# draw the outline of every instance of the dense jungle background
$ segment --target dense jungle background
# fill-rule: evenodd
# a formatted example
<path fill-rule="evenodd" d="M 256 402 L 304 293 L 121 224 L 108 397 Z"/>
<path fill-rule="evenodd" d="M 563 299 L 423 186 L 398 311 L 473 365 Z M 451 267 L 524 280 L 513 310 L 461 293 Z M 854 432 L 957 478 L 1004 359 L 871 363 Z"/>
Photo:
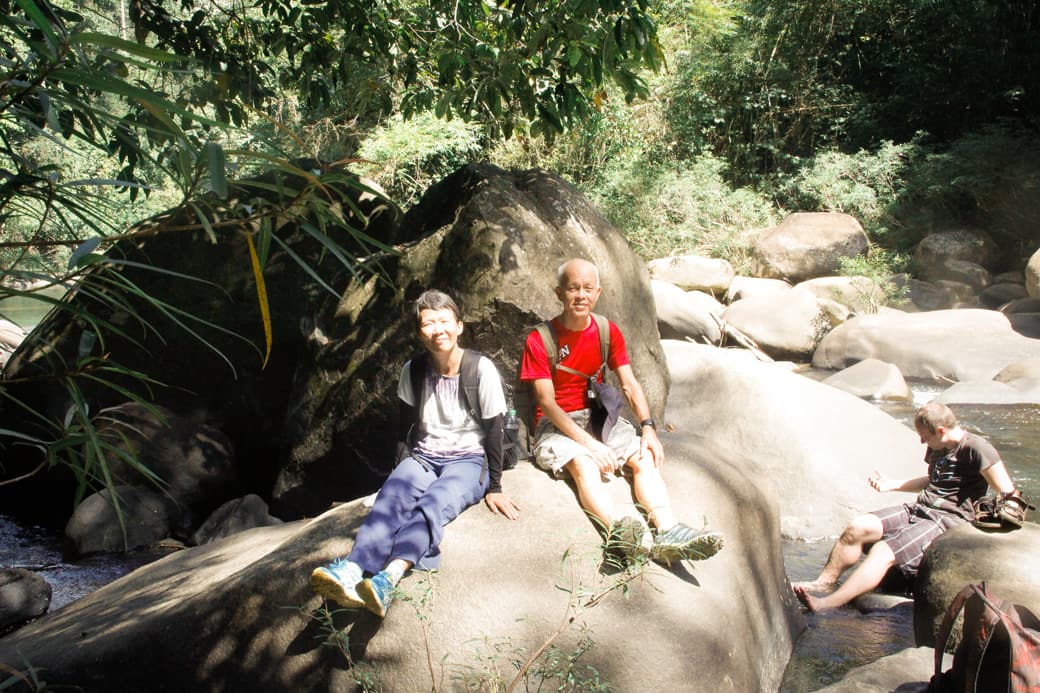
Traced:
<path fill-rule="evenodd" d="M 348 272 L 379 274 L 378 259 L 395 248 L 356 227 L 351 244 L 336 241 L 326 229 L 345 217 L 330 190 L 368 188 L 352 175 L 320 175 L 310 161 L 336 162 L 372 181 L 402 210 L 414 204 L 428 187 L 466 162 L 488 161 L 506 168 L 544 167 L 563 174 L 601 209 L 643 258 L 694 252 L 728 259 L 740 270 L 748 263 L 744 231 L 772 225 L 792 211 L 843 211 L 859 218 L 872 243 L 871 252 L 843 269 L 881 280 L 912 269 L 907 250 L 936 228 L 979 227 L 998 239 L 1006 269 L 1020 269 L 1037 242 L 1040 211 L 1040 12 L 1037 1 L 839 0 L 779 3 L 731 0 L 516 0 L 512 2 L 380 0 L 72 1 L 0 0 L 0 299 L 16 296 L 62 305 L 48 286 L 71 286 L 83 272 L 111 273 L 111 290 L 93 298 L 112 302 L 124 291 L 145 298 L 160 312 L 169 311 L 158 289 L 120 283 L 118 268 L 132 262 L 103 255 L 117 241 L 158 233 L 179 234 L 203 245 L 232 228 L 248 242 L 264 324 L 247 337 L 262 359 L 271 341 L 263 272 L 279 218 L 308 214 L 306 228 Z M 117 375 L 154 379 L 98 357 L 87 344 L 62 380 L 73 406 L 30 431 L 3 430 L 4 445 L 36 448 L 42 469 L 65 464 L 75 471 L 83 492 L 106 482 L 102 439 L 79 388 Z M 9 388 L 0 387 L 6 408 L 32 408 Z M 193 317 L 177 314 L 172 322 L 191 333 Z M 172 209 L 177 223 L 145 222 Z"/>

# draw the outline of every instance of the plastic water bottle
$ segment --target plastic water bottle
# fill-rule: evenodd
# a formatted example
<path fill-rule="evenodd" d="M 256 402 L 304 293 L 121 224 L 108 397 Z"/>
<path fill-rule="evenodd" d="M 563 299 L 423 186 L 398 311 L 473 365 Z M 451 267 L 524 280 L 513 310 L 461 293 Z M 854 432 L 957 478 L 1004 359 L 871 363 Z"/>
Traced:
<path fill-rule="evenodd" d="M 516 466 L 517 460 L 516 447 L 519 441 L 519 422 L 514 408 L 510 408 L 507 413 L 503 425 L 503 446 L 505 454 L 503 460 L 503 469 L 511 469 Z"/>

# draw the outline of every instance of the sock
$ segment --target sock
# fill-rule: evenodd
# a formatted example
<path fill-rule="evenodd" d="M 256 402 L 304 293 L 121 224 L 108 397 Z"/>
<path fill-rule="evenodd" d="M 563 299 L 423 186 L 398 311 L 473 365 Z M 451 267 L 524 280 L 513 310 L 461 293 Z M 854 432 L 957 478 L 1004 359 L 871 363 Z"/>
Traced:
<path fill-rule="evenodd" d="M 399 582 L 403 575 L 409 567 L 409 563 L 403 560 L 395 559 L 388 564 L 384 570 L 387 574 L 390 580 L 391 584 L 395 585 Z"/>

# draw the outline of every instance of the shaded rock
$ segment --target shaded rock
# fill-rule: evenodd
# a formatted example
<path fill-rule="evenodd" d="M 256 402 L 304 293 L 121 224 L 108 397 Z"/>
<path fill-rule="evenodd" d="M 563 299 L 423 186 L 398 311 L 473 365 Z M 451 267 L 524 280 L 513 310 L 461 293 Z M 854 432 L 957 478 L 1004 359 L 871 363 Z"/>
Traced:
<path fill-rule="evenodd" d="M 1030 257 L 1024 270 L 1025 278 L 1025 285 L 1029 296 L 1033 298 L 1040 298 L 1040 250 L 1036 250 Z"/>
<path fill-rule="evenodd" d="M 913 307 L 922 311 L 932 311 L 950 308 L 954 300 L 944 290 L 932 283 L 917 279 L 910 279 L 907 283 L 908 298 Z"/>
<path fill-rule="evenodd" d="M 906 378 L 965 380 L 988 380 L 1008 364 L 1040 354 L 1040 341 L 1024 337 L 1013 330 L 1006 316 L 996 311 L 968 309 L 909 313 L 886 312 L 876 315 L 858 316 L 834 329 L 823 338 L 813 357 L 813 365 L 819 368 L 839 370 L 866 358 L 876 358 L 896 365 Z"/>
<path fill-rule="evenodd" d="M 232 443 L 226 435 L 215 427 L 175 413 L 166 408 L 129 401 L 107 410 L 97 432 L 113 447 L 105 452 L 110 475 L 118 483 L 146 486 L 152 482 L 127 462 L 126 455 L 130 455 L 163 481 L 163 492 L 178 505 L 186 523 L 194 526 L 222 503 L 233 490 L 237 479 Z"/>
<path fill-rule="evenodd" d="M 943 280 L 949 280 L 970 286 L 976 292 L 989 286 L 992 282 L 992 275 L 988 270 L 975 262 L 966 259 L 946 258 L 937 267 L 933 268 L 933 273 L 927 277 L 934 281 Z"/>
<path fill-rule="evenodd" d="M 854 257 L 864 254 L 869 246 L 861 224 L 854 218 L 844 213 L 815 212 L 791 214 L 778 225 L 761 233 L 752 243 L 752 260 L 756 275 L 763 277 L 779 278 L 797 282 L 807 279 L 834 274 L 840 269 L 840 259 Z"/>
<path fill-rule="evenodd" d="M 918 276 L 926 280 L 947 279 L 945 263 L 950 260 L 957 260 L 974 262 L 985 268 L 991 268 L 998 258 L 999 251 L 992 239 L 984 231 L 971 229 L 958 229 L 930 234 L 920 241 L 914 251 L 913 259 L 916 267 Z"/>
<path fill-rule="evenodd" d="M 466 327 L 461 341 L 491 357 L 509 381 L 515 381 L 524 340 L 531 327 L 561 310 L 554 292 L 557 266 L 571 257 L 582 256 L 598 264 L 604 291 L 596 310 L 618 323 L 625 335 L 631 361 L 655 414 L 662 413 L 668 390 L 668 375 L 658 338 L 656 309 L 644 262 L 635 255 L 626 241 L 570 183 L 545 171 L 507 172 L 490 165 L 466 166 L 430 188 L 401 224 L 399 255 L 381 261 L 386 280 L 362 277 L 348 282 L 339 301 L 330 301 L 316 323 L 328 342 L 311 344 L 311 353 L 300 362 L 287 408 L 290 414 L 283 433 L 287 459 L 274 484 L 271 508 L 282 518 L 316 513 L 335 500 L 362 495 L 378 486 L 393 464 L 398 423 L 397 379 L 402 362 L 419 348 L 410 304 L 424 289 L 437 288 L 451 294 L 459 304 Z M 517 389 L 517 410 L 523 412 L 526 389 Z"/>
<path fill-rule="evenodd" d="M 731 263 L 727 260 L 693 255 L 673 256 L 651 260 L 646 264 L 651 279 L 669 282 L 685 290 L 696 290 L 720 296 L 725 294 L 736 273 Z"/>
<path fill-rule="evenodd" d="M 89 354 L 151 376 L 169 388 L 108 372 L 107 377 L 145 399 L 176 412 L 200 412 L 199 418 L 219 427 L 232 441 L 241 461 L 240 480 L 247 489 L 268 494 L 284 452 L 281 440 L 295 368 L 306 358 L 315 313 L 329 294 L 322 282 L 338 290 L 353 271 L 366 271 L 366 267 L 347 267 L 301 226 L 300 221 L 320 227 L 332 242 L 363 257 L 373 251 L 354 229 L 381 243 L 393 244 L 397 209 L 343 169 L 309 161 L 299 163 L 309 178 L 272 171 L 247 180 L 230 181 L 228 199 L 202 195 L 190 205 L 154 217 L 134 227 L 143 235 L 115 243 L 105 255 L 116 264 L 96 263 L 84 278 L 80 288 L 67 296 L 71 311 L 52 311 L 19 347 L 7 367 L 7 377 L 28 379 L 23 389 L 9 388 L 9 393 L 60 424 L 68 408 L 68 392 L 59 384 L 68 364 L 75 363 L 83 346 Z M 277 214 L 273 230 L 280 242 L 273 242 L 264 270 L 272 327 L 270 359 L 264 364 L 265 340 L 246 235 L 260 223 L 247 215 L 287 204 L 316 181 L 320 175 L 322 200 L 329 206 L 329 219 Z M 66 518 L 76 483 L 60 465 L 52 476 L 0 490 L 0 505 L 23 504 L 31 511 Z M 125 393 L 85 380 L 81 383 L 92 414 L 127 400 Z M 37 465 L 35 457 L 6 456 L 3 477 L 12 479 Z M 9 408 L 1 414 L 0 427 L 32 433 L 34 421 L 11 420 L 16 414 Z M 161 309 L 138 297 L 138 291 L 163 298 L 168 307 Z M 200 227 L 196 209 L 214 222 L 212 232 Z M 75 311 L 85 311 L 96 318 L 89 329 Z M 299 265 L 301 261 L 313 269 L 321 282 Z M 332 223 L 332 215 L 342 213 L 343 224 Z M 115 296 L 112 303 L 101 303 L 98 296 Z M 135 286 L 120 294 L 116 287 Z M 179 274 L 199 280 L 176 279 Z"/>
<path fill-rule="evenodd" d="M 1027 294 L 1024 285 L 1020 283 L 995 283 L 982 290 L 979 294 L 979 298 L 983 306 L 990 308 L 996 308 L 1007 304 L 1018 299 L 1027 298 Z"/>
<path fill-rule="evenodd" d="M 816 693 L 925 693 L 934 671 L 934 650 L 930 647 L 909 648 L 854 669 L 847 674 L 840 682 L 818 689 Z M 953 660 L 948 657 L 948 662 Z"/>
<path fill-rule="evenodd" d="M 785 292 L 776 292 L 739 300 L 727 306 L 722 315 L 723 319 L 752 339 L 764 352 L 777 359 L 808 360 L 822 337 L 831 327 L 830 321 L 821 309 L 815 295 L 805 290 L 791 289 Z"/>
<path fill-rule="evenodd" d="M 979 530 L 969 523 L 951 529 L 935 540 L 925 553 L 915 584 L 914 634 L 917 645 L 934 646 L 936 633 L 949 604 L 959 591 L 968 584 L 985 580 L 993 593 L 1011 601 L 1025 605 L 1040 613 L 1040 583 L 1036 579 L 1040 566 L 1040 526 L 1028 521 L 1019 529 L 1007 532 Z"/>
<path fill-rule="evenodd" d="M 1034 339 L 1040 339 L 1040 312 L 1029 313 L 1018 312 L 1007 314 L 1010 322 L 1015 331 L 1024 336 Z"/>
<path fill-rule="evenodd" d="M 884 400 L 909 400 L 911 395 L 910 389 L 898 368 L 892 364 L 870 358 L 859 362 L 825 379 L 823 383 L 837 388 L 861 398 Z"/>
<path fill-rule="evenodd" d="M 914 431 L 862 399 L 773 365 L 749 358 L 744 350 L 712 347 L 671 340 L 662 340 L 674 382 L 687 383 L 690 400 L 678 400 L 674 391 L 669 400 L 669 411 L 681 404 L 688 414 L 681 418 L 668 418 L 677 425 L 676 434 L 691 435 L 692 446 L 705 458 L 739 458 L 752 476 L 770 481 L 780 505 L 783 536 L 804 541 L 834 536 L 857 514 L 914 498 L 908 493 L 877 494 L 866 481 L 875 468 L 892 477 L 903 478 L 919 467 L 925 451 Z M 869 434 L 850 447 L 847 433 L 850 422 Z M 748 412 L 753 412 L 754 425 L 747 424 Z"/>
<path fill-rule="evenodd" d="M 8 629 L 40 616 L 46 612 L 50 604 L 52 589 L 45 579 L 36 573 L 22 568 L 0 568 L 0 635 Z"/>
<path fill-rule="evenodd" d="M 192 535 L 191 540 L 194 545 L 202 545 L 250 529 L 269 526 L 282 523 L 283 521 L 270 515 L 267 503 L 254 493 L 243 497 L 226 502 L 213 513 L 206 520 Z"/>
<path fill-rule="evenodd" d="M 118 511 L 112 501 L 110 492 L 106 489 L 89 496 L 78 505 L 66 525 L 65 534 L 74 552 L 78 555 L 100 552 L 128 551 L 132 549 L 151 545 L 168 536 L 175 527 L 179 526 L 177 509 L 174 501 L 158 492 L 139 487 L 122 485 L 115 488 L 119 506 Z"/>
<path fill-rule="evenodd" d="M 1025 275 L 1023 271 L 1006 271 L 997 273 L 993 275 L 993 284 L 1001 284 L 1005 283 L 1014 284 L 1025 285 Z"/>
<path fill-rule="evenodd" d="M 801 282 L 794 288 L 803 288 L 810 291 L 819 298 L 829 299 L 845 306 L 854 313 L 872 313 L 877 311 L 879 307 L 885 303 L 886 298 L 884 290 L 870 278 L 861 276 L 834 276 L 830 277 L 819 277 Z"/>
<path fill-rule="evenodd" d="M 1 640 L 0 661 L 22 669 L 22 657 L 47 671 L 47 681 L 75 683 L 85 691 L 152 690 L 158 680 L 166 690 L 324 691 L 357 689 L 354 675 L 340 651 L 328 645 L 319 619 L 320 600 L 311 593 L 308 576 L 313 568 L 347 552 L 366 510 L 354 500 L 311 520 L 249 530 L 204 546 L 184 550 L 146 566 Z M 775 497 L 736 455 L 701 455 L 691 433 L 661 431 L 670 457 L 665 474 L 677 513 L 692 522 L 703 515 L 726 534 L 727 547 L 711 560 L 679 565 L 670 570 L 654 565 L 622 595 L 614 591 L 553 643 L 563 653 L 574 652 L 585 632 L 595 645 L 579 660 L 618 690 L 686 690 L 691 680 L 711 680 L 713 690 L 741 692 L 777 689 L 803 619 L 785 579 Z M 416 691 L 431 688 L 430 660 L 451 690 L 490 664 L 508 679 L 514 672 L 511 655 L 494 655 L 493 650 L 534 652 L 560 622 L 568 607 L 568 589 L 597 591 L 612 583 L 598 571 L 601 541 L 567 485 L 523 463 L 504 474 L 504 487 L 523 507 L 521 519 L 510 523 L 479 505 L 464 512 L 445 533 L 442 568 L 432 576 L 430 599 L 425 574 L 410 574 L 401 584 L 404 593 L 382 622 L 366 612 L 339 612 L 332 621 L 348 634 L 353 659 L 366 664 L 380 691 Z M 679 421 L 693 420 L 685 403 L 697 400 L 699 392 L 677 385 L 677 404 L 667 414 Z M 611 486 L 632 508 L 623 482 Z M 647 652 L 679 652 L 681 656 L 649 657 Z M 641 647 L 631 646 L 636 632 Z"/>
<path fill-rule="evenodd" d="M 1015 299 L 1008 302 L 1000 307 L 1000 311 L 1008 314 L 1019 313 L 1033 313 L 1040 312 L 1040 298 L 1026 297 L 1025 298 Z"/>
<path fill-rule="evenodd" d="M 967 308 L 978 307 L 980 304 L 975 292 L 975 288 L 970 285 L 963 282 L 947 279 L 937 279 L 932 283 L 944 294 L 950 308 Z"/>
<path fill-rule="evenodd" d="M 725 303 L 732 303 L 739 300 L 777 291 L 786 291 L 792 287 L 789 283 L 781 279 L 764 278 L 756 277 L 736 276 L 731 283 L 725 298 Z"/>
<path fill-rule="evenodd" d="M 719 324 L 723 310 L 722 304 L 708 294 L 698 291 L 687 292 L 671 283 L 658 280 L 650 280 L 656 306 L 658 330 L 662 338 L 677 339 L 689 338 L 699 343 L 707 342 L 718 344 L 722 336 Z"/>

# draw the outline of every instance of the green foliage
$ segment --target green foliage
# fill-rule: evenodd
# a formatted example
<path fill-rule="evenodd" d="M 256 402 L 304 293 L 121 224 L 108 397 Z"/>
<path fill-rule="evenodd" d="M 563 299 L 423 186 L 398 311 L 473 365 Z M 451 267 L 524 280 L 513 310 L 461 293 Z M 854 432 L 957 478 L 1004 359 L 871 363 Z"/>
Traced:
<path fill-rule="evenodd" d="M 358 152 L 359 162 L 357 169 L 377 182 L 389 196 L 403 206 L 413 205 L 432 183 L 480 156 L 482 152 L 480 130 L 478 126 L 458 120 L 446 121 L 438 119 L 429 113 L 421 113 L 409 120 L 397 116 L 374 131 L 362 144 Z"/>
<path fill-rule="evenodd" d="M 610 178 L 590 194 L 606 215 L 623 233 L 641 256 L 648 259 L 673 254 L 703 254 L 726 258 L 739 268 L 745 268 L 748 261 L 746 244 L 741 240 L 741 231 L 773 225 L 778 221 L 774 207 L 768 199 L 748 188 L 733 188 L 724 180 L 726 165 L 716 157 L 704 156 L 692 162 L 678 162 L 673 166 L 632 162 L 627 168 L 611 171 Z"/>
<path fill-rule="evenodd" d="M 853 155 L 831 150 L 821 151 L 805 163 L 801 169 L 781 182 L 777 194 L 781 206 L 796 211 L 825 211 L 846 213 L 859 220 L 870 239 L 883 244 L 899 245 L 901 222 L 893 216 L 893 209 L 905 192 L 904 180 L 917 149 L 913 144 L 897 145 L 886 141 L 878 150 L 871 152 L 861 150 Z"/>
<path fill-rule="evenodd" d="M 698 49 L 680 55 L 668 95 L 668 117 L 682 152 L 712 151 L 733 164 L 732 172 L 741 182 L 779 171 L 791 171 L 818 150 L 836 148 L 846 151 L 875 147 L 882 140 L 905 142 L 922 129 L 946 142 L 998 118 L 1034 119 L 1040 112 L 1040 90 L 1025 86 L 1023 75 L 1036 75 L 1040 56 L 1033 48 L 1039 9 L 1033 0 L 998 3 L 958 0 L 946 3 L 879 0 L 852 4 L 838 0 L 815 3 L 780 3 L 753 0 L 733 4 L 738 19 L 735 31 L 718 31 Z"/>
<path fill-rule="evenodd" d="M 867 305 L 869 313 L 876 313 L 881 306 L 899 304 L 905 299 L 909 286 L 897 279 L 908 270 L 911 260 L 909 254 L 891 251 L 876 245 L 871 245 L 866 254 L 854 257 L 843 257 L 839 259 L 840 273 L 845 276 L 866 278 L 871 281 L 860 289 L 860 295 L 850 297 L 849 305 Z"/>
<path fill-rule="evenodd" d="M 907 240 L 915 241 L 925 234 L 945 225 L 967 225 L 985 229 L 994 235 L 1009 256 L 1025 256 L 1037 247 L 1036 220 L 1040 215 L 1040 197 L 1035 193 L 1040 184 L 1040 139 L 1035 130 L 1005 125 L 993 125 L 961 137 L 946 147 L 921 145 L 917 147 L 904 181 L 905 191 L 892 212 L 917 232 Z"/>

